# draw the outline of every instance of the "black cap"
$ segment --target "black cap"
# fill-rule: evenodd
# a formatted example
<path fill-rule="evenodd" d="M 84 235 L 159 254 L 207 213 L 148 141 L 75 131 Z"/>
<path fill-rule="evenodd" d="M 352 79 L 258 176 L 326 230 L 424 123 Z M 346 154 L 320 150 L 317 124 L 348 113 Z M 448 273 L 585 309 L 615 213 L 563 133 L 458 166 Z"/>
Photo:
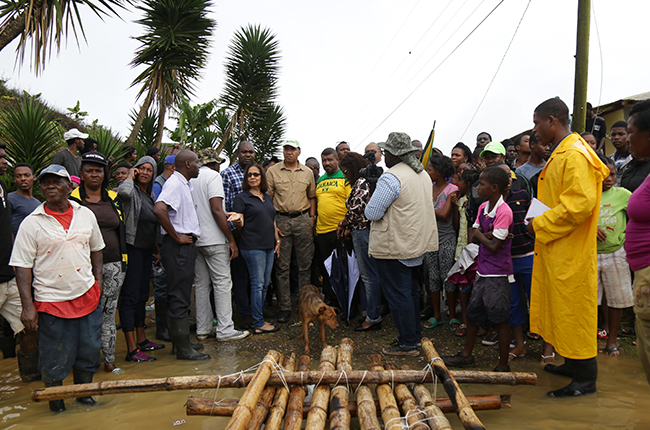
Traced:
<path fill-rule="evenodd" d="M 99 152 L 95 151 L 91 151 L 84 154 L 83 153 L 82 159 L 82 163 L 86 162 L 90 162 L 106 166 L 108 165 L 107 161 L 104 155 Z"/>

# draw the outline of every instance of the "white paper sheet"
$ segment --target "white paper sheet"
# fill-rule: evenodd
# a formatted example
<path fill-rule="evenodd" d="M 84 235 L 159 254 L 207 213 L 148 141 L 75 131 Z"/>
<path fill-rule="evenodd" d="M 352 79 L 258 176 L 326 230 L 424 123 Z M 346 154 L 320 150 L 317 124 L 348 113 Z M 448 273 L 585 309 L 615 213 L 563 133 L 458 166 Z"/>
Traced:
<path fill-rule="evenodd" d="M 551 208 L 546 205 L 537 199 L 533 198 L 530 205 L 529 209 L 525 217 L 526 218 L 525 223 L 527 226 L 529 218 L 533 218 L 537 216 L 542 214 Z"/>

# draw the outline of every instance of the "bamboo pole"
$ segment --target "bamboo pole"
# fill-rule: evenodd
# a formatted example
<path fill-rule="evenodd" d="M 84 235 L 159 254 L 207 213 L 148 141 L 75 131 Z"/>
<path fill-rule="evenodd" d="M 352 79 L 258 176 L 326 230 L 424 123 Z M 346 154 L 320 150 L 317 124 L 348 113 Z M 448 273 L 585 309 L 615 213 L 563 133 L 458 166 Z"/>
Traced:
<path fill-rule="evenodd" d="M 468 401 L 457 382 L 447 368 L 435 349 L 431 341 L 427 338 L 422 338 L 422 348 L 427 356 L 436 375 L 442 380 L 444 388 L 456 408 L 457 414 L 463 425 L 466 430 L 476 430 L 480 429 L 485 430 L 484 426 L 475 414 Z"/>
<path fill-rule="evenodd" d="M 392 387 L 386 383 L 376 385 L 376 391 L 380 406 L 381 414 L 385 429 L 388 430 L 404 430 L 401 420 L 401 416 L 393 392 Z M 371 370 L 375 371 L 383 369 L 382 359 L 380 355 L 376 354 L 371 356 L 370 355 Z"/>
<path fill-rule="evenodd" d="M 248 425 L 248 429 L 253 430 L 259 430 L 264 423 L 269 412 L 270 406 L 276 391 L 276 387 L 266 386 L 262 392 L 253 412 L 250 423 Z M 281 356 L 279 364 L 284 365 L 285 358 Z"/>
<path fill-rule="evenodd" d="M 287 387 L 280 387 L 276 391 L 272 406 L 265 426 L 265 430 L 280 430 L 284 416 L 289 394 Z M 283 367 L 287 371 L 295 371 L 296 357 L 293 352 L 290 358 Z"/>
<path fill-rule="evenodd" d="M 207 416 L 231 416 L 240 399 L 217 399 L 195 398 L 191 396 L 187 399 L 186 412 L 188 416 L 196 415 Z M 470 404 L 475 411 L 506 409 L 511 407 L 510 402 L 511 397 L 509 394 L 493 395 L 486 395 L 468 396 L 467 398 Z M 449 398 L 437 398 L 435 404 L 440 408 L 443 413 L 455 413 L 455 408 Z M 348 408 L 352 417 L 357 417 L 360 406 L 359 402 L 349 401 Z M 302 417 L 306 418 L 311 406 L 309 402 L 305 402 L 302 407 Z M 380 404 L 377 399 L 374 404 L 378 414 L 380 413 Z"/>
<path fill-rule="evenodd" d="M 405 416 L 408 424 L 408 428 L 414 430 L 429 430 L 429 426 L 425 424 L 426 420 L 426 415 L 420 411 L 416 401 L 406 384 L 396 384 L 393 390 L 400 407 L 403 416 Z M 390 363 L 386 363 L 383 367 L 387 370 L 398 370 L 394 364 Z"/>
<path fill-rule="evenodd" d="M 377 415 L 378 411 L 371 391 L 367 385 L 363 384 L 358 387 L 355 394 L 357 401 L 356 403 L 357 407 L 357 413 L 361 430 L 380 430 L 381 427 Z"/>
<path fill-rule="evenodd" d="M 330 388 L 327 383 L 320 383 L 315 389 L 312 396 L 312 400 L 310 410 L 308 414 L 305 430 L 322 430 L 325 426 L 327 418 L 327 410 L 329 400 Z M 335 348 L 331 346 L 327 346 L 322 350 L 320 364 L 318 370 L 322 372 L 334 370 L 337 357 L 337 353 Z"/>
<path fill-rule="evenodd" d="M 338 349 L 337 370 L 345 373 L 342 376 L 341 380 L 331 389 L 330 398 L 330 408 L 329 417 L 331 430 L 346 430 L 350 428 L 351 417 L 348 409 L 349 395 L 347 373 L 353 370 L 351 364 L 353 352 L 353 341 L 348 338 L 344 338 L 341 342 Z"/>
<path fill-rule="evenodd" d="M 262 392 L 253 411 L 250 421 L 246 429 L 255 430 L 259 430 L 264 423 L 268 414 L 273 398 L 276 392 L 276 387 L 272 387 L 266 386 Z"/>
<path fill-rule="evenodd" d="M 256 372 L 255 375 L 244 392 L 226 428 L 228 430 L 242 430 L 246 428 L 252 417 L 252 410 L 260 396 L 273 370 L 275 364 L 279 362 L 281 355 L 276 351 L 270 350 Z"/>
<path fill-rule="evenodd" d="M 210 375 L 199 375 L 193 376 L 94 382 L 96 383 L 67 385 L 32 390 L 32 400 L 37 402 L 88 396 L 181 390 L 221 388 L 245 388 L 253 378 L 255 374 L 235 374 L 230 376 Z M 406 383 L 419 383 L 432 382 L 431 372 L 422 370 L 401 371 L 393 373 L 384 370 L 370 371 L 356 370 L 348 373 L 349 384 L 358 384 L 362 381 L 367 384 Z M 479 371 L 449 371 L 458 383 L 470 383 L 516 385 L 536 385 L 537 375 L 531 372 L 518 372 L 506 373 Z M 287 372 L 283 374 L 285 382 L 291 385 L 335 384 L 342 374 L 338 371 L 324 371 Z M 278 387 L 283 385 L 282 379 L 277 375 L 270 375 L 266 385 Z"/>
<path fill-rule="evenodd" d="M 441 408 L 435 403 L 428 388 L 421 384 L 412 384 L 411 390 L 420 407 L 424 409 L 424 412 L 427 417 L 427 422 L 432 430 L 453 430 L 449 422 Z M 401 370 L 409 370 L 409 366 L 401 366 Z"/>
<path fill-rule="evenodd" d="M 307 393 L 306 387 L 303 385 L 294 385 L 291 392 L 285 417 L 284 430 L 301 430 L 303 419 L 303 410 L 304 400 Z M 298 370 L 300 372 L 309 371 L 311 364 L 310 356 L 304 355 L 299 359 Z"/>

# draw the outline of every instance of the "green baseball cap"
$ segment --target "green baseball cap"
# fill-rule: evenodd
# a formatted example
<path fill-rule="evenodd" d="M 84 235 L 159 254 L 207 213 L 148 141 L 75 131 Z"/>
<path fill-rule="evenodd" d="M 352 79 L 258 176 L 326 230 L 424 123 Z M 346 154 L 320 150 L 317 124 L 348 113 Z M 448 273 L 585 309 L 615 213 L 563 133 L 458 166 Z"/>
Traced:
<path fill-rule="evenodd" d="M 491 142 L 487 144 L 486 145 L 480 155 L 481 158 L 484 158 L 484 154 L 487 152 L 490 152 L 495 154 L 506 155 L 506 150 L 504 146 L 500 143 L 498 142 Z"/>

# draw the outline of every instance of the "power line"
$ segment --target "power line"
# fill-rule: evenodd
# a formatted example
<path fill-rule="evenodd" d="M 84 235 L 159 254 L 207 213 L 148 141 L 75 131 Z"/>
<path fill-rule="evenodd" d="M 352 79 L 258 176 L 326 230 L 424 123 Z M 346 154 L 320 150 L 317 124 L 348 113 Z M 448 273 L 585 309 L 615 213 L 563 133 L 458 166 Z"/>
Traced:
<path fill-rule="evenodd" d="M 600 86 L 598 102 L 599 107 L 601 103 L 603 83 L 604 73 L 604 67 L 601 42 L 600 39 L 598 26 L 597 22 L 595 9 L 593 0 L 591 2 L 591 8 L 594 20 L 596 31 L 599 50 L 600 62 Z"/>
<path fill-rule="evenodd" d="M 418 71 L 414 73 L 412 78 L 411 78 L 403 85 L 401 89 L 386 105 L 389 105 L 397 98 L 399 94 L 407 88 L 415 78 L 433 59 L 460 30 L 464 25 L 482 5 L 487 0 L 482 0 L 479 4 L 452 33 L 429 58 Z M 447 22 L 425 49 L 426 50 L 444 30 L 447 26 L 464 6 L 468 0 L 466 0 L 454 14 L 451 19 Z M 381 115 L 380 111 L 369 121 L 369 125 L 376 120 Z M 365 127 L 361 127 L 358 135 L 363 132 Z M 406 73 L 397 80 L 401 81 L 404 77 Z M 361 143 L 354 146 L 358 147 Z M 443 62 L 447 59 L 445 58 Z"/>
<path fill-rule="evenodd" d="M 454 0 L 450 0 L 449 2 L 427 30 L 423 34 L 410 51 L 405 55 L 401 61 L 399 61 L 397 66 L 378 88 L 373 91 L 373 95 L 360 110 L 357 111 L 357 114 L 352 121 L 350 121 L 341 135 L 345 136 L 350 127 L 354 124 L 361 115 L 366 112 L 366 108 L 369 106 L 398 70 L 405 65 L 405 61 L 415 49 L 421 40 L 422 40 L 435 24 L 442 16 L 452 2 Z M 373 74 L 374 70 L 379 62 L 379 61 L 374 65 L 364 82 L 367 82 L 369 77 Z M 385 50 L 380 59 L 384 55 L 386 51 Z M 445 26 L 450 22 L 449 20 L 445 25 Z M 435 39 L 440 33 L 433 38 Z M 451 19 L 452 21 L 455 16 L 455 15 Z"/>
<path fill-rule="evenodd" d="M 467 131 L 471 125 L 484 101 L 493 83 L 496 78 L 513 42 L 523 20 L 532 0 L 529 0 L 523 13 L 513 35 L 499 64 L 492 79 L 489 84 L 484 95 L 483 96 L 467 126 L 458 140 L 461 141 Z"/>
<path fill-rule="evenodd" d="M 373 67 L 371 68 L 369 73 L 363 81 L 366 82 L 390 47 L 406 23 L 417 6 L 421 0 L 418 0 L 409 13 L 395 34 L 382 53 Z"/>
<path fill-rule="evenodd" d="M 364 141 L 375 131 L 389 118 L 417 91 L 420 87 L 422 85 L 445 63 L 447 59 L 457 51 L 464 43 L 496 10 L 505 0 L 501 0 L 479 23 L 452 51 L 445 57 L 439 65 L 435 67 L 413 91 L 407 95 L 405 99 L 401 102 L 385 117 L 367 136 L 361 140 Z"/>

